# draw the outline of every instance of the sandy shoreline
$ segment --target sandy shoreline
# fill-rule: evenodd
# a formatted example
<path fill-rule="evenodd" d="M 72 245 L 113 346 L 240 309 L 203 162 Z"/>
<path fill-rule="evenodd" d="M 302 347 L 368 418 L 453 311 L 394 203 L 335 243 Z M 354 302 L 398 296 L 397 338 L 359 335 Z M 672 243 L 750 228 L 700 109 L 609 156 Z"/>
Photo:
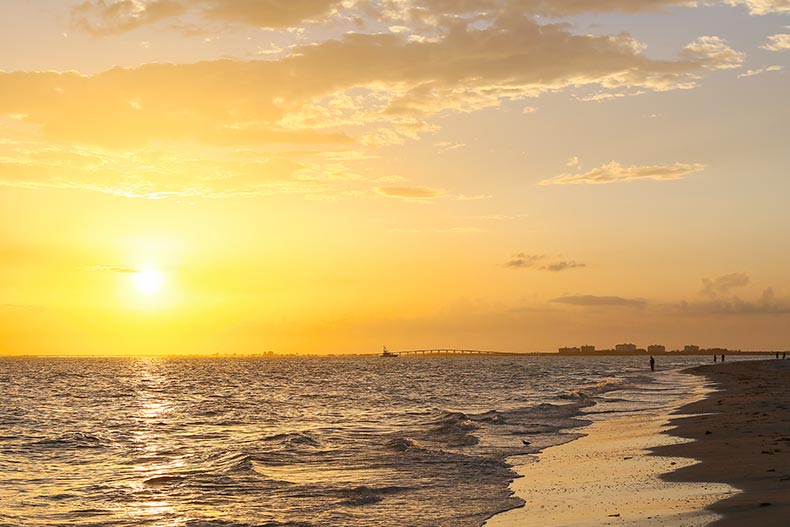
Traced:
<path fill-rule="evenodd" d="M 763 360 L 700 366 L 686 371 L 715 384 L 716 389 L 698 387 L 679 408 L 615 418 L 594 423 L 584 431 L 586 436 L 570 443 L 551 448 L 515 468 L 523 477 L 513 483 L 512 490 L 527 502 L 523 508 L 505 512 L 490 519 L 485 527 L 516 527 L 535 526 L 578 527 L 606 525 L 645 527 L 662 525 L 727 527 L 751 524 L 762 526 L 786 525 L 790 516 L 790 381 L 790 361 Z"/>
<path fill-rule="evenodd" d="M 752 525 L 761 527 L 786 526 L 790 521 L 790 361 L 774 360 L 762 360 L 702 366 L 691 369 L 691 373 L 704 376 L 718 385 L 719 390 L 703 400 L 685 406 L 678 411 L 685 414 L 699 414 L 672 419 L 672 435 L 695 440 L 689 444 L 661 446 L 652 450 L 659 455 L 692 457 L 703 463 L 680 469 L 664 476 L 665 481 L 678 482 L 723 482 L 738 488 L 741 492 L 711 505 L 708 509 L 724 517 L 712 524 L 716 527 Z"/>
<path fill-rule="evenodd" d="M 664 481 L 660 474 L 697 463 L 689 458 L 651 455 L 650 448 L 659 445 L 673 445 L 688 441 L 666 434 L 673 411 L 682 403 L 702 399 L 709 391 L 700 380 L 685 376 L 691 395 L 657 411 L 632 413 L 619 417 L 600 420 L 582 430 L 585 436 L 569 443 L 548 449 L 515 468 L 522 477 L 512 484 L 513 491 L 526 502 L 525 506 L 495 516 L 486 523 L 485 527 L 594 527 L 608 525 L 639 527 L 673 526 L 702 527 L 717 519 L 716 515 L 704 507 L 737 491 L 728 485 L 686 483 Z"/>

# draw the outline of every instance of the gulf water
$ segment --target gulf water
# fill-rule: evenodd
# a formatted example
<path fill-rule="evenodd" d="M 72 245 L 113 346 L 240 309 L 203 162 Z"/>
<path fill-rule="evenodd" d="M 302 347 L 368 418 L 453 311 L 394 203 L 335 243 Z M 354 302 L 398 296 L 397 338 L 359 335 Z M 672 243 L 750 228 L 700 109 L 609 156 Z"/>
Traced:
<path fill-rule="evenodd" d="M 514 476 L 507 459 L 569 441 L 583 433 L 589 418 L 655 409 L 677 402 L 699 379 L 676 372 L 680 368 L 710 361 L 705 357 L 659 358 L 658 371 L 652 374 L 644 357 L 569 357 L 525 356 L 521 357 L 278 358 L 100 359 L 0 359 L 0 526 L 132 526 L 161 527 L 302 526 L 477 527 L 494 513 L 523 504 L 507 486 Z"/>

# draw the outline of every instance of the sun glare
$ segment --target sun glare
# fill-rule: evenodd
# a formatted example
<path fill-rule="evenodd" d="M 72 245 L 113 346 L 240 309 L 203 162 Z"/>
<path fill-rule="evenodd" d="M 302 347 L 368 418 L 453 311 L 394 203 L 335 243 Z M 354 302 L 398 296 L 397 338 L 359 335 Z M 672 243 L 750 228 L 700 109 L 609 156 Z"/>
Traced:
<path fill-rule="evenodd" d="M 160 291 L 164 284 L 164 274 L 158 270 L 149 268 L 145 268 L 133 274 L 133 278 L 134 284 L 137 290 L 145 294 L 154 294 Z"/>

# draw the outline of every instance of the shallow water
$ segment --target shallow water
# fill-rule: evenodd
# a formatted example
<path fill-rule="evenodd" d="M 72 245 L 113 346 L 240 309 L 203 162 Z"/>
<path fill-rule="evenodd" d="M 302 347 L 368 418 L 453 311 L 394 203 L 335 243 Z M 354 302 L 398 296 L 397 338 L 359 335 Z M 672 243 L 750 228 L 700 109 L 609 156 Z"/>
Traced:
<path fill-rule="evenodd" d="M 0 359 L 0 525 L 15 526 L 329 526 L 477 526 L 493 513 L 521 504 L 507 489 L 513 475 L 505 458 L 575 439 L 573 428 L 587 424 L 585 417 L 647 410 L 682 394 L 684 387 L 668 369 L 707 362 L 705 357 L 660 358 L 660 371 L 650 375 L 643 358 L 543 357 L 422 357 L 389 359 L 357 358 L 164 359 Z"/>

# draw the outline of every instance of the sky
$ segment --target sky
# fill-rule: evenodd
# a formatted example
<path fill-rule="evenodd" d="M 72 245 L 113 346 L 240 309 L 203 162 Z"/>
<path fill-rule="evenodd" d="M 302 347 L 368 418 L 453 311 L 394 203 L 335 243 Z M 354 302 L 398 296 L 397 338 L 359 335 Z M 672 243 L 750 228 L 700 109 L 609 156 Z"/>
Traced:
<path fill-rule="evenodd" d="M 790 182 L 789 178 L 790 0 L 291 0 L 0 0 L 0 354 L 93 355 L 308 353 L 375 353 L 385 344 L 392 350 L 444 347 L 530 352 L 587 344 L 607 349 L 621 342 L 769 350 L 790 348 Z"/>

